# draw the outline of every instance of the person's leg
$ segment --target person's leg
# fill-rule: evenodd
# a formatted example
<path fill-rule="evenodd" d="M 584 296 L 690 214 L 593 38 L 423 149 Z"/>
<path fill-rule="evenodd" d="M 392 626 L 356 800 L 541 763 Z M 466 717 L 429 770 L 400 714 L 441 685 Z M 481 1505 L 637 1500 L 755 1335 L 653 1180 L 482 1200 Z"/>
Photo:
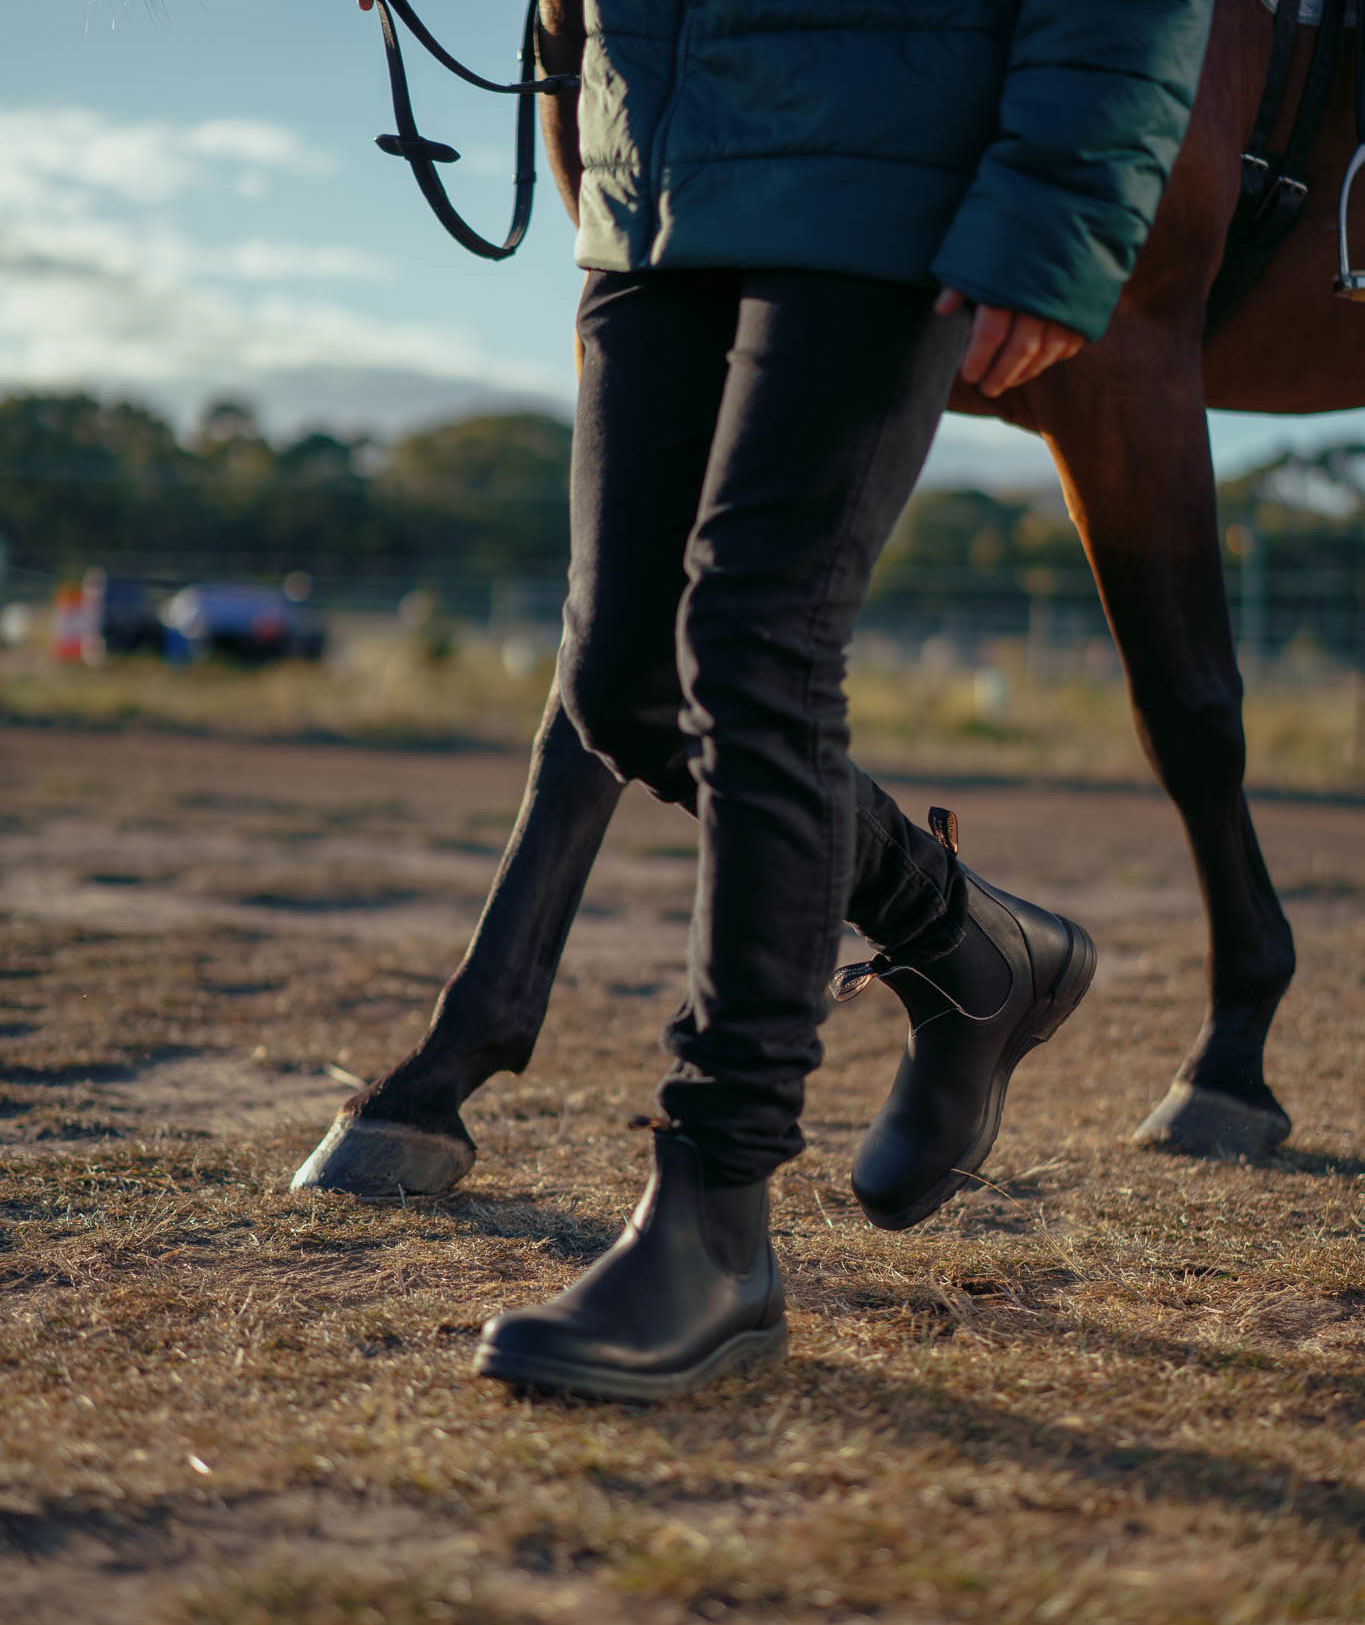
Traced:
<path fill-rule="evenodd" d="M 622 779 L 638 778 L 656 795 L 696 815 L 697 786 L 688 765 L 691 744 L 678 729 L 683 700 L 674 647 L 676 615 L 686 583 L 682 554 L 698 508 L 739 312 L 740 278 L 724 273 L 590 273 L 578 313 L 583 363 L 573 462 L 574 549 L 559 662 L 560 695 L 579 733 Z M 961 884 L 949 856 L 930 835 L 910 822 L 890 796 L 855 766 L 856 827 L 849 921 L 878 950 L 920 941 L 932 955 L 954 945 L 964 912 Z"/>
<path fill-rule="evenodd" d="M 686 585 L 682 552 L 695 519 L 737 316 L 738 284 L 732 273 L 593 273 L 588 276 L 577 316 L 583 354 L 574 436 L 571 490 L 573 541 L 557 675 L 562 702 L 581 738 L 622 779 L 639 779 L 664 800 L 687 803 L 694 793 L 677 718 L 681 699 L 672 645 L 677 606 Z"/>
<path fill-rule="evenodd" d="M 858 825 L 843 690 L 846 654 L 873 564 L 923 464 L 961 356 L 968 322 L 934 317 L 931 291 L 799 271 L 748 274 L 702 501 L 687 553 L 688 586 L 679 617 L 679 663 L 686 703 L 681 723 L 696 744 L 689 763 L 699 786 L 700 856 L 686 1001 L 666 1040 L 676 1059 L 661 1092 L 661 1108 L 699 1144 L 711 1182 L 736 1185 L 763 1178 L 802 1147 L 798 1123 L 804 1079 L 821 1059 L 818 1037 L 843 916 L 852 890 Z M 945 880 L 952 868 L 943 849 L 924 836 Z"/>
<path fill-rule="evenodd" d="M 959 361 L 967 323 L 932 318 L 930 298 L 900 287 L 805 273 L 749 274 L 697 522 L 687 548 L 688 589 L 679 612 L 679 660 L 702 834 L 686 1001 L 666 1038 L 676 1060 L 659 1094 L 663 1113 L 697 1144 L 706 1184 L 737 1187 L 759 1181 L 799 1150 L 803 1079 L 820 1061 L 818 1036 L 843 913 L 866 915 L 870 861 L 856 846 L 878 809 L 857 806 L 842 687 L 846 653 L 874 561 L 920 470 Z M 1006 1089 L 1017 1061 L 1059 1027 L 1087 991 L 1095 966 L 1095 945 L 1073 922 L 991 887 L 955 863 L 955 836 L 935 842 L 895 813 L 890 829 L 913 832 L 899 870 L 915 877 L 901 898 L 888 886 L 870 888 L 882 904 L 883 975 L 911 1017 L 911 1042 L 887 1100 L 856 1153 L 852 1184 L 868 1218 L 884 1228 L 903 1228 L 933 1213 L 982 1163 L 996 1138 Z"/>
<path fill-rule="evenodd" d="M 581 1280 L 550 1304 L 500 1317 L 486 1326 L 475 1368 L 503 1380 L 627 1398 L 667 1393 L 702 1382 L 738 1360 L 778 1350 L 784 1337 L 780 1283 L 767 1235 L 766 1174 L 800 1148 L 796 1121 L 804 1074 L 819 1058 L 816 1031 L 852 876 L 856 814 L 841 687 L 845 650 L 872 562 L 923 460 L 961 352 L 964 324 L 932 320 L 929 294 L 831 277 L 748 277 L 696 527 L 686 548 L 689 583 L 678 621 L 690 768 L 698 786 L 701 846 L 688 1001 L 671 1034 L 678 1060 L 662 1093 L 667 1118 L 655 1121 L 655 1177 L 621 1240 Z M 561 673 L 588 743 L 604 744 L 592 690 L 610 698 L 624 673 L 591 660 L 600 614 L 571 620 Z M 627 774 L 644 765 L 651 746 L 628 734 L 631 718 L 618 722 L 616 764 Z M 592 558 L 580 580 L 604 569 Z"/>

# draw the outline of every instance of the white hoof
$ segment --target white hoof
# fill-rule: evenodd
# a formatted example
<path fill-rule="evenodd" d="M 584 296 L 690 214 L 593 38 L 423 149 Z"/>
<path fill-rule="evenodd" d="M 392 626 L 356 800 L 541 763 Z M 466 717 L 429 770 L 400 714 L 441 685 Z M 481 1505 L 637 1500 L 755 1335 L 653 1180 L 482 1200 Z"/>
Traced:
<path fill-rule="evenodd" d="M 1177 1081 L 1131 1137 L 1138 1145 L 1224 1160 L 1260 1160 L 1289 1137 L 1291 1122 L 1283 1113 L 1249 1106 L 1220 1093 Z"/>
<path fill-rule="evenodd" d="M 400 1123 L 364 1120 L 339 1112 L 320 1142 L 295 1173 L 290 1188 L 336 1191 L 369 1198 L 396 1198 L 402 1195 L 439 1195 L 448 1192 L 466 1176 L 476 1159 L 472 1140 L 419 1130 Z"/>

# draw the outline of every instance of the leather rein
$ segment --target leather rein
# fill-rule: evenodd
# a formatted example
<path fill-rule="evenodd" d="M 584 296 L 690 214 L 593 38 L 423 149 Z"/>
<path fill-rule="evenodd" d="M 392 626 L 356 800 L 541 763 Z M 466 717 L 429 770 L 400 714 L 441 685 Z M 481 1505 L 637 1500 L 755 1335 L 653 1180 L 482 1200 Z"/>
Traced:
<path fill-rule="evenodd" d="M 471 71 L 441 46 L 406 0 L 376 0 L 388 69 L 397 133 L 377 136 L 376 143 L 382 151 L 405 160 L 426 200 L 444 229 L 469 252 L 492 261 L 508 258 L 520 246 L 530 222 L 535 178 L 535 117 L 533 97 L 578 89 L 577 75 L 559 75 L 535 79 L 537 31 L 539 25 L 538 0 L 528 0 L 518 59 L 522 66 L 522 79 L 508 85 L 491 81 Z M 453 147 L 421 136 L 415 121 L 394 17 L 395 13 L 422 46 L 444 67 L 479 90 L 521 97 L 517 118 L 513 213 L 508 232 L 500 245 L 483 237 L 466 222 L 451 203 L 435 165 L 455 162 L 461 156 Z"/>
<path fill-rule="evenodd" d="M 519 54 L 523 77 L 508 85 L 488 80 L 464 66 L 435 39 L 407 0 L 376 0 L 398 133 L 377 136 L 379 149 L 405 160 L 439 223 L 463 248 L 482 258 L 498 261 L 513 254 L 524 239 L 531 217 L 534 185 L 535 97 L 579 89 L 577 75 L 535 76 L 539 0 L 528 0 Z M 1283 107 L 1297 35 L 1302 0 L 1278 0 L 1267 81 L 1242 161 L 1241 196 L 1228 232 L 1223 261 L 1208 297 L 1205 332 L 1210 336 L 1224 324 L 1263 273 L 1277 249 L 1298 222 L 1307 198 L 1306 167 L 1325 112 L 1345 19 L 1346 0 L 1325 0 L 1304 88 L 1283 153 L 1273 152 L 1269 143 Z M 462 80 L 487 92 L 519 96 L 512 219 L 503 242 L 497 245 L 476 232 L 453 207 L 435 165 L 459 160 L 455 148 L 422 136 L 415 124 L 394 14 L 432 57 Z M 1365 3 L 1356 24 L 1356 112 L 1360 151 L 1347 179 L 1342 202 L 1342 266 L 1346 266 L 1344 211 L 1346 192 L 1358 169 L 1365 169 Z M 1360 277 L 1354 298 L 1365 297 L 1365 276 Z"/>

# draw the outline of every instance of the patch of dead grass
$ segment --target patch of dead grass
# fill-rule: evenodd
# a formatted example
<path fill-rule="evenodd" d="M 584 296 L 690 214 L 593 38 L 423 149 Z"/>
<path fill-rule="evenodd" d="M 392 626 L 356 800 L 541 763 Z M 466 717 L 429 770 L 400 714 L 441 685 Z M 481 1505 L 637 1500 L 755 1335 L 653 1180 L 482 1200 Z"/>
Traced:
<path fill-rule="evenodd" d="M 1365 1113 L 1365 928 L 1332 886 L 1358 876 L 1359 840 L 1331 811 L 1270 822 L 1279 850 L 1316 888 L 1293 903 L 1302 966 L 1271 1043 L 1271 1070 L 1299 1125 L 1291 1147 L 1264 1166 L 1201 1164 L 1138 1152 L 1123 1137 L 1167 1080 L 1200 1016 L 1198 920 L 1170 902 L 1179 858 L 1126 803 L 1121 818 L 1074 800 L 972 825 L 978 865 L 1048 897 L 1128 859 L 1134 876 L 1095 902 L 1104 968 L 1081 1013 L 1019 1073 L 986 1184 L 903 1236 L 869 1229 L 846 1185 L 853 1146 L 885 1087 L 903 1033 L 894 1000 L 872 992 L 829 1022 L 829 1062 L 810 1087 L 807 1153 L 776 1181 L 773 1227 L 788 1283 L 793 1354 L 784 1366 L 741 1373 L 692 1398 L 646 1409 L 518 1398 L 469 1374 L 483 1318 L 561 1289 L 609 1241 L 641 1187 L 648 1147 L 623 1121 L 650 1098 L 657 1032 L 676 989 L 677 938 L 654 927 L 626 936 L 618 960 L 571 960 L 529 1072 L 495 1081 L 468 1109 L 482 1160 L 448 1199 L 369 1205 L 284 1188 L 325 1121 L 288 1123 L 290 1089 L 336 1058 L 363 1076 L 394 1060 L 447 969 L 427 941 L 190 920 L 158 932 L 15 915 L 0 942 L 2 1137 L 0 1237 L 0 1593 L 32 1625 L 74 1618 L 190 1625 L 448 1625 L 676 1625 L 695 1619 L 1113 1625 L 1344 1625 L 1365 1613 Z M 204 1063 L 279 1108 L 210 1129 L 150 1079 Z M 442 864 L 441 831 L 475 829 L 480 809 L 408 796 L 346 790 Z M 308 798 L 289 788 L 181 809 L 211 861 L 224 820 L 308 821 Z M 597 895 L 604 921 L 627 917 L 641 855 L 681 838 L 663 810 L 646 809 L 617 837 L 624 867 Z M 356 825 L 338 815 L 319 840 L 351 839 Z M 25 817 L 59 816 L 33 791 Z"/>

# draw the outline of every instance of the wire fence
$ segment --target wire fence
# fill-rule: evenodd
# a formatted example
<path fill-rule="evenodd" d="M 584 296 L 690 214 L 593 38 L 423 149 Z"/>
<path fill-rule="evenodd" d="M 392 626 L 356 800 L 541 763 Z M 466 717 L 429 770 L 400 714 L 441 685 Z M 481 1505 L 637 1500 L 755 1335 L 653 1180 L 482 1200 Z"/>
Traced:
<path fill-rule="evenodd" d="M 1089 572 L 1048 568 L 1023 570 L 938 570 L 869 600 L 860 620 L 857 657 L 920 661 L 947 667 L 990 664 L 1002 639 L 1021 647 L 1035 677 L 1106 676 L 1117 669 L 1105 617 Z M 1365 570 L 1258 567 L 1228 570 L 1227 583 L 1232 631 L 1244 671 L 1300 667 L 1319 674 L 1325 665 L 1365 672 Z M 563 575 L 492 579 L 431 569 L 420 574 L 312 577 L 311 601 L 324 615 L 410 618 L 413 604 L 493 638 L 518 635 L 542 642 L 556 637 L 565 588 Z M 119 562 L 118 575 L 142 581 L 161 599 L 193 580 L 262 580 L 261 574 L 219 558 L 215 569 L 169 574 L 163 558 Z M 61 581 L 49 572 L 12 567 L 0 573 L 0 602 L 37 606 L 49 604 Z"/>

